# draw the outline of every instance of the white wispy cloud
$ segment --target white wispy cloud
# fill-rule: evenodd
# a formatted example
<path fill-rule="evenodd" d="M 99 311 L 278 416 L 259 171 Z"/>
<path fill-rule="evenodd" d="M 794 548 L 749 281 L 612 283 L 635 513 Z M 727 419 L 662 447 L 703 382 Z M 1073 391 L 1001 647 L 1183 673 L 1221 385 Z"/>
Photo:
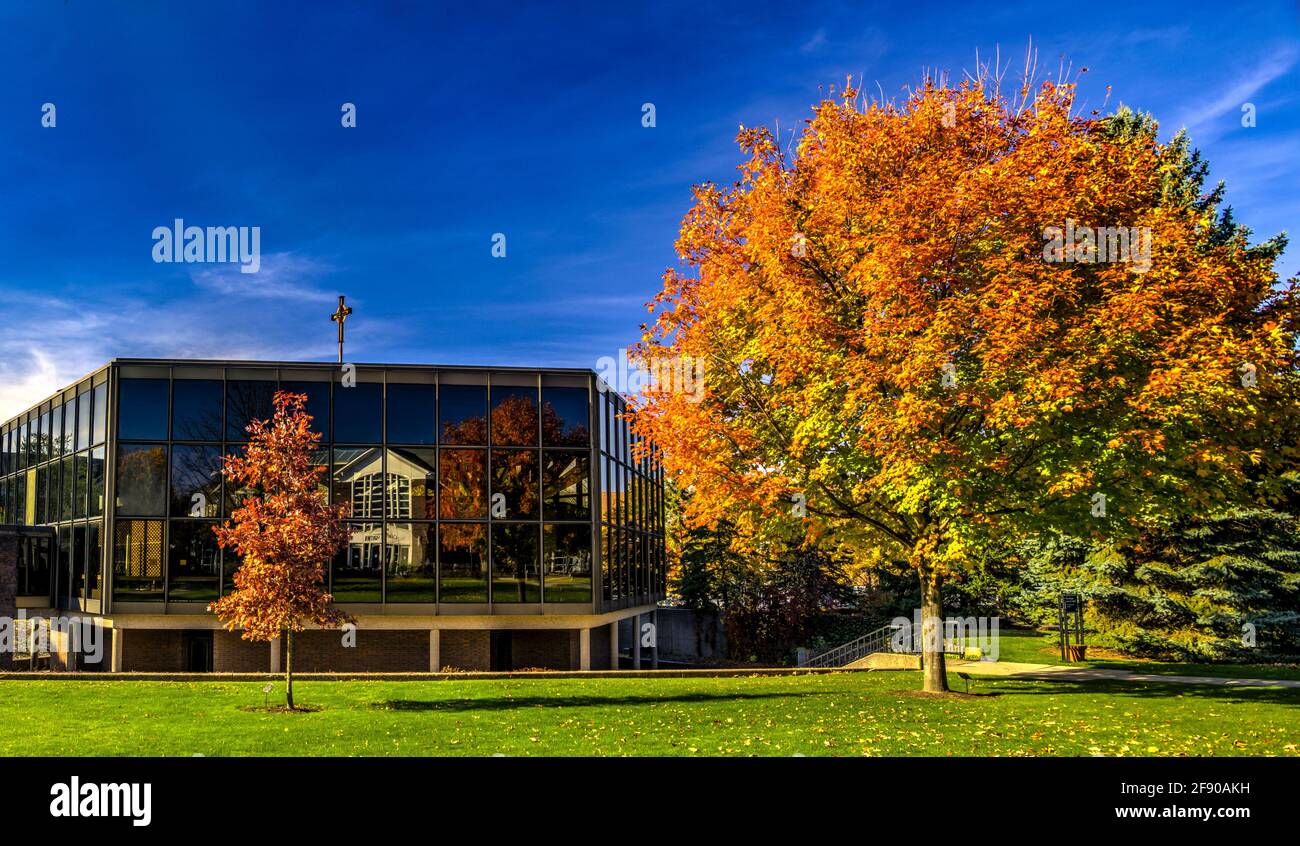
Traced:
<path fill-rule="evenodd" d="M 1217 96 L 1202 96 L 1181 115 L 1175 126 L 1185 127 L 1194 140 L 1202 144 L 1222 134 L 1230 127 L 1222 118 L 1229 113 L 1239 116 L 1242 106 L 1268 85 L 1288 72 L 1296 63 L 1298 52 L 1295 44 L 1289 44 L 1262 51 L 1264 58 L 1246 73 L 1236 78 Z M 1240 124 L 1235 119 L 1230 125 L 1234 128 Z"/>

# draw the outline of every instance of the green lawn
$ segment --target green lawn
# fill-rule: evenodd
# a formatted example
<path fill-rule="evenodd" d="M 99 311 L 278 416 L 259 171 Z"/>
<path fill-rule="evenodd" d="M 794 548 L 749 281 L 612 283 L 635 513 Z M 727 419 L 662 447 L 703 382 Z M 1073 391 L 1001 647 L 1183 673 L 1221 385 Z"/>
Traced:
<path fill-rule="evenodd" d="M 1234 664 L 1226 663 L 1208 664 L 1163 662 L 1128 658 L 1108 658 L 1078 662 L 1073 666 L 1107 669 L 1118 669 L 1151 674 L 1300 680 L 1300 664 Z M 999 661 L 1050 664 L 1062 664 L 1057 633 L 1041 633 L 1035 631 L 1002 629 L 999 634 Z"/>
<path fill-rule="evenodd" d="M 914 671 L 775 677 L 306 682 L 296 685 L 298 702 L 324 706 L 320 712 L 293 714 L 242 711 L 262 704 L 261 682 L 0 681 L 0 754 L 12 755 L 571 755 L 1296 755 L 1300 736 L 1300 691 L 1155 685 L 1083 684 L 1003 680 L 976 682 L 972 697 L 926 697 L 915 694 L 920 675 Z"/>

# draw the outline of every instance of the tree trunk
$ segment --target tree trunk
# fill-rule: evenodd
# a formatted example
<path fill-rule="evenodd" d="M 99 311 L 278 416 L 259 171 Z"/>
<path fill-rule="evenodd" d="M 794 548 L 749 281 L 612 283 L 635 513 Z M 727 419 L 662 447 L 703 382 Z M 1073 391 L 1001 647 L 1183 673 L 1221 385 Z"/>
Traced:
<path fill-rule="evenodd" d="M 923 690 L 927 692 L 946 692 L 950 689 L 947 684 L 943 637 L 943 617 L 941 597 L 942 576 L 930 567 L 924 565 L 918 569 L 921 590 L 922 642 L 922 656 Z"/>
<path fill-rule="evenodd" d="M 293 642 L 291 629 L 286 629 L 285 646 L 286 699 L 286 703 L 289 710 L 294 710 L 292 666 L 292 646 Z"/>

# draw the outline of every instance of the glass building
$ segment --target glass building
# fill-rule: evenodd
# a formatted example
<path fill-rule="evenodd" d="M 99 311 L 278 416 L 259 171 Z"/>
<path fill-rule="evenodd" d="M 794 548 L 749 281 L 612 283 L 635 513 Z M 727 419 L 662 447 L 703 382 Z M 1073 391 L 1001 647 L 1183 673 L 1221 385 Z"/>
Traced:
<path fill-rule="evenodd" d="M 642 637 L 620 650 L 617 624 L 630 617 L 639 633 L 666 589 L 663 480 L 652 445 L 638 443 L 625 417 L 626 403 L 588 370 L 372 365 L 341 366 L 303 363 L 117 359 L 0 427 L 0 524 L 53 527 L 53 536 L 30 543 L 18 562 L 18 602 L 31 615 L 47 612 L 99 617 L 112 634 L 104 670 L 278 670 L 279 645 L 250 643 L 224 630 L 206 605 L 231 589 L 239 561 L 233 549 L 221 550 L 212 531 L 249 493 L 222 479 L 222 458 L 243 449 L 248 421 L 270 417 L 277 389 L 306 394 L 319 444 L 322 494 L 346 508 L 350 540 L 326 568 L 334 602 L 358 620 L 354 646 L 335 631 L 308 631 L 296 636 L 295 668 L 328 671 L 615 667 L 621 650 L 640 657 Z"/>

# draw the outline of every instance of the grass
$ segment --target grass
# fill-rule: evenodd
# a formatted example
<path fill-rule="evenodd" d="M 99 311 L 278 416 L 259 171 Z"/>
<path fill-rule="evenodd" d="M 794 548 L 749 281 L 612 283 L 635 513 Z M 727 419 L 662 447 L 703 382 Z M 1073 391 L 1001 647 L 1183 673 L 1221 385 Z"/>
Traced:
<path fill-rule="evenodd" d="M 1101 650 L 1100 656 L 1093 647 L 1089 647 L 1089 654 L 1097 656 L 1085 662 L 1077 662 L 1073 666 L 1103 669 L 1116 669 L 1158 675 L 1172 675 L 1300 680 L 1300 664 L 1175 663 L 1132 658 Z M 1013 630 L 1001 629 L 998 657 L 1000 661 L 1046 664 L 1062 664 L 1057 634 L 1025 630 Z"/>
<path fill-rule="evenodd" d="M 774 677 L 529 679 L 378 682 L 301 681 L 294 687 L 298 702 L 323 708 L 315 713 L 286 714 L 261 711 L 261 682 L 0 681 L 0 755 L 508 755 L 512 756 L 623 755 L 1035 755 L 1296 755 L 1300 735 L 1300 690 L 998 680 L 976 682 L 971 695 L 920 696 L 918 672 L 878 672 Z"/>

